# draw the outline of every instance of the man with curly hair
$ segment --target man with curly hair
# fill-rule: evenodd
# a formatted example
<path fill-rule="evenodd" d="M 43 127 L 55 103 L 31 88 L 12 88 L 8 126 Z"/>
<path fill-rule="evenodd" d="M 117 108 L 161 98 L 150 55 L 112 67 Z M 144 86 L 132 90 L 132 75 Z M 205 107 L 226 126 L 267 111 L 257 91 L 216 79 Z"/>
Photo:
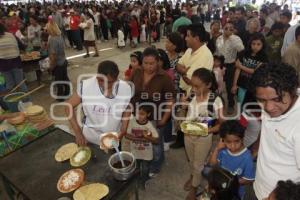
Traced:
<path fill-rule="evenodd" d="M 300 125 L 299 121 L 300 117 L 300 98 L 298 98 L 297 89 L 299 85 L 298 80 L 298 75 L 296 71 L 293 67 L 281 63 L 273 64 L 269 64 L 262 66 L 256 70 L 252 77 L 252 88 L 258 102 L 263 110 L 261 118 L 262 120 L 260 143 L 258 155 L 256 176 L 254 184 L 254 189 L 257 199 L 260 200 L 267 198 L 274 189 L 279 180 L 291 180 L 295 182 L 300 182 Z"/>

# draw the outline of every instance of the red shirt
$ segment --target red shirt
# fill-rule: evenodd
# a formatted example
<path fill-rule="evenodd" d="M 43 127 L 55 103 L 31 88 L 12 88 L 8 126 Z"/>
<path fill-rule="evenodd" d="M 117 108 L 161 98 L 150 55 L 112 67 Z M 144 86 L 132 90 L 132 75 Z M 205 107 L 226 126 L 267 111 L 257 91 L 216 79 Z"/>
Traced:
<path fill-rule="evenodd" d="M 73 15 L 75 16 L 71 16 L 70 19 L 70 29 L 72 30 L 76 30 L 80 27 L 78 26 L 80 23 L 80 17 L 77 15 Z"/>
<path fill-rule="evenodd" d="M 131 36 L 134 37 L 138 37 L 139 35 L 139 29 L 138 24 L 136 20 L 131 20 L 130 24 Z"/>
<path fill-rule="evenodd" d="M 18 17 L 12 17 L 8 19 L 7 24 L 7 28 L 8 32 L 13 33 L 11 34 L 15 34 L 19 29 L 19 26 L 21 22 L 20 18 Z"/>
<path fill-rule="evenodd" d="M 130 77 L 132 73 L 132 68 L 128 68 L 125 72 L 125 76 L 128 77 Z"/>

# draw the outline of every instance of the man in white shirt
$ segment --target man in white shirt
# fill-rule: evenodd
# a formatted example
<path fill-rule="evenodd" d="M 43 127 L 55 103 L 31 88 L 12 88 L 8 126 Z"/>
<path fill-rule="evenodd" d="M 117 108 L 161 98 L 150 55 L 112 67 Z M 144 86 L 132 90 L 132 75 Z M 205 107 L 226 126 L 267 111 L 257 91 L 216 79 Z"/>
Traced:
<path fill-rule="evenodd" d="M 267 9 L 268 8 L 262 8 L 260 11 L 260 17 L 265 20 L 265 25 L 264 25 L 262 33 L 266 36 L 270 31 L 272 26 L 274 23 L 273 19 L 269 17 L 269 13 Z"/>
<path fill-rule="evenodd" d="M 35 16 L 32 16 L 28 19 L 30 19 L 30 24 L 27 29 L 27 35 L 30 45 L 36 49 L 34 50 L 39 50 L 41 46 L 41 27 L 37 22 L 37 20 Z"/>
<path fill-rule="evenodd" d="M 141 11 L 138 6 L 139 5 L 134 5 L 134 7 L 132 11 L 131 12 L 131 16 L 136 16 L 138 20 L 140 19 L 140 15 Z"/>
<path fill-rule="evenodd" d="M 126 133 L 131 113 L 129 109 L 129 104 L 133 91 L 131 86 L 126 81 L 118 80 L 119 70 L 117 64 L 108 60 L 100 63 L 98 67 L 98 74 L 88 79 L 86 79 L 80 82 L 77 88 L 77 92 L 65 103 L 69 104 L 66 108 L 66 112 L 67 116 L 70 116 L 69 121 L 74 132 L 77 144 L 84 145 L 88 142 L 99 145 L 100 135 L 107 132 L 119 132 L 118 137 L 121 138 Z M 79 105 L 81 105 L 83 115 L 82 127 L 78 124 L 79 116 L 75 116 L 75 108 Z"/>
<path fill-rule="evenodd" d="M 281 56 L 283 56 L 285 52 L 289 45 L 295 41 L 295 32 L 298 26 L 300 26 L 300 23 L 298 23 L 295 25 L 290 27 L 285 34 L 283 44 L 281 50 Z"/>
<path fill-rule="evenodd" d="M 227 114 L 231 115 L 234 111 L 234 104 L 235 106 L 234 96 L 231 92 L 231 87 L 232 89 L 234 75 L 235 67 L 235 63 L 238 53 L 245 49 L 242 41 L 240 37 L 236 35 L 233 34 L 234 30 L 234 26 L 232 22 L 227 22 L 224 27 L 224 30 L 223 35 L 219 36 L 216 41 L 216 52 L 215 54 L 220 56 L 224 56 L 225 60 L 224 62 L 225 64 L 226 69 L 225 73 L 224 78 L 226 85 L 227 97 L 228 105 L 227 110 Z"/>
<path fill-rule="evenodd" d="M 97 10 L 95 6 L 93 7 L 92 8 L 91 14 L 93 15 L 95 21 L 94 24 L 94 29 L 97 40 L 100 40 L 101 39 L 100 22 L 99 23 L 100 16 L 99 18 L 100 14 Z"/>
<path fill-rule="evenodd" d="M 276 185 L 279 180 L 291 180 L 295 182 L 300 182 L 300 125 L 299 121 L 300 115 L 300 98 L 298 98 L 297 89 L 299 84 L 298 81 L 298 76 L 295 69 L 293 67 L 283 64 L 278 63 L 273 65 L 269 64 L 268 65 L 259 67 L 254 73 L 251 80 L 253 91 L 259 104 L 260 104 L 263 110 L 261 118 L 262 122 L 261 134 L 258 155 L 256 176 L 254 184 L 254 188 L 255 194 L 258 200 L 262 200 L 268 197 L 271 192 L 275 189 Z"/>

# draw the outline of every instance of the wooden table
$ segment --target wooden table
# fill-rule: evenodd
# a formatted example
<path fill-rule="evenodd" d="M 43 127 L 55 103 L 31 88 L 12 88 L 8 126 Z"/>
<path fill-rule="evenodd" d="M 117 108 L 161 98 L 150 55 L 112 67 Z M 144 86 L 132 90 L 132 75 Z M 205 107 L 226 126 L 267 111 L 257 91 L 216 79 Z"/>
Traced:
<path fill-rule="evenodd" d="M 9 193 L 13 188 L 20 192 L 26 199 L 35 200 L 55 200 L 61 197 L 72 197 L 72 193 L 67 194 L 63 194 L 58 191 L 56 187 L 59 177 L 65 172 L 73 168 L 68 162 L 59 163 L 55 161 L 54 156 L 58 148 L 63 145 L 70 142 L 74 142 L 74 137 L 71 135 L 59 129 L 56 129 L 51 131 L 47 134 L 27 145 L 1 159 L 0 160 L 0 174 L 4 180 L 7 193 Z M 128 181 L 118 181 L 114 179 L 107 163 L 110 155 L 106 154 L 95 145 L 89 145 L 92 151 L 92 157 L 90 161 L 81 168 L 85 173 L 85 181 L 90 182 L 98 182 L 106 184 L 110 190 L 109 194 L 103 199 L 108 200 L 125 200 L 129 196 L 134 195 L 136 200 L 138 200 L 138 180 L 139 174 L 138 170 Z"/>

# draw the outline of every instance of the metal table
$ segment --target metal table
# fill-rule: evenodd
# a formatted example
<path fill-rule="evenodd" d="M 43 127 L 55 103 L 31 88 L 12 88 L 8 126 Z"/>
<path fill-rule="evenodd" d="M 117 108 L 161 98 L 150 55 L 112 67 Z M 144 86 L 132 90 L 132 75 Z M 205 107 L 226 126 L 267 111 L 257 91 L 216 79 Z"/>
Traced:
<path fill-rule="evenodd" d="M 72 197 L 73 193 L 63 194 L 58 191 L 56 187 L 59 177 L 68 170 L 73 168 L 68 161 L 61 163 L 55 161 L 54 156 L 58 148 L 63 145 L 70 142 L 74 142 L 74 137 L 71 135 L 59 129 L 55 129 L 38 139 L 1 159 L 0 160 L 0 173 L 5 181 L 5 188 L 0 189 L 1 190 L 5 189 L 8 193 L 12 187 L 13 188 L 22 193 L 25 199 L 36 200 L 55 200 L 61 197 Z M 115 200 L 120 199 L 124 200 L 135 195 L 135 199 L 138 200 L 138 180 L 139 174 L 138 170 L 128 181 L 118 181 L 114 179 L 108 166 L 107 162 L 110 155 L 106 154 L 95 145 L 90 145 L 92 152 L 92 157 L 90 161 L 81 168 L 85 173 L 85 181 L 90 182 L 99 182 L 108 185 L 110 192 L 104 199 L 107 200 Z"/>

